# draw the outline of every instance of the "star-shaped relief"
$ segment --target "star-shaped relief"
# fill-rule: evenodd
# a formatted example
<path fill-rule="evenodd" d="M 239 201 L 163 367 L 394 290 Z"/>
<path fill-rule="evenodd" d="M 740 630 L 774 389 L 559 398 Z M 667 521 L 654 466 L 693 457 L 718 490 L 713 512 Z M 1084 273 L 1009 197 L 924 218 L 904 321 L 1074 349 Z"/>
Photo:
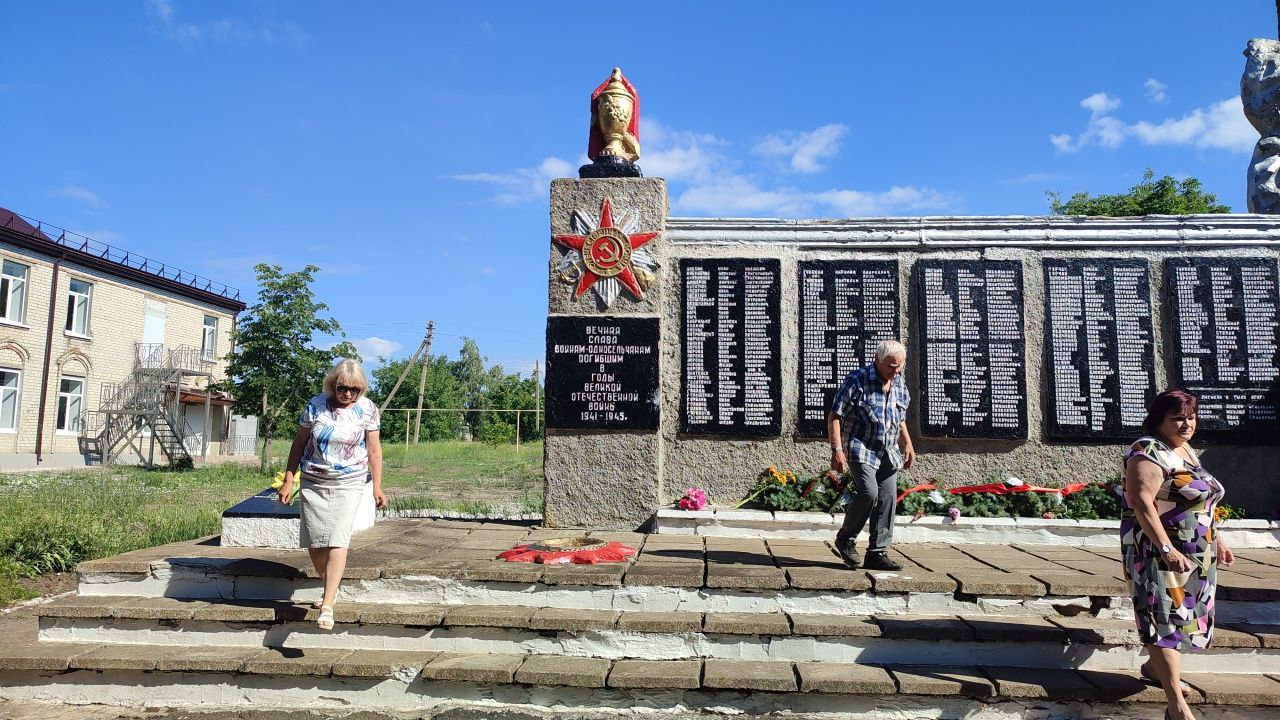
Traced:
<path fill-rule="evenodd" d="M 658 263 L 643 246 L 658 236 L 659 232 L 638 232 L 640 214 L 634 210 L 625 214 L 621 223 L 615 224 L 611 201 L 607 196 L 602 202 L 598 220 L 587 211 L 575 210 L 571 218 L 571 226 L 575 234 L 554 235 L 553 240 L 569 250 L 555 270 L 564 281 L 577 284 L 571 295 L 576 299 L 593 288 L 606 307 L 610 306 L 624 286 L 636 299 L 644 299 L 644 289 L 650 283 Z"/>

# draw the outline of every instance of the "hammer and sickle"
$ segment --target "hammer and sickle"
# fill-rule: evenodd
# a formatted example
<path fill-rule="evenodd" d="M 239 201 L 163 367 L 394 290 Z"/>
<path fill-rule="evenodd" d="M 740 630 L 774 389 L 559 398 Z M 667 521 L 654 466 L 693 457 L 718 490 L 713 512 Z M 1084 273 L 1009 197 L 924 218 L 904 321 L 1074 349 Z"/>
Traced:
<path fill-rule="evenodd" d="M 597 259 L 603 264 L 612 264 L 617 262 L 620 258 L 618 248 L 612 243 L 601 243 L 597 245 Z"/>

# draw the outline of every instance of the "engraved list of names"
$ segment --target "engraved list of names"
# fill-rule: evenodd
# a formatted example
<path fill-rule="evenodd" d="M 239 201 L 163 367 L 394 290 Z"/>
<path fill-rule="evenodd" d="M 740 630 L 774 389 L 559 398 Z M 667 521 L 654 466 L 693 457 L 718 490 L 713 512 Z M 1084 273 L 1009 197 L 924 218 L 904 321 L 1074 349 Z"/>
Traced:
<path fill-rule="evenodd" d="M 682 382 L 681 432 L 685 434 L 742 437 L 778 436 L 781 432 L 780 305 L 780 262 L 776 260 L 684 260 L 680 261 L 683 287 L 681 321 L 683 365 Z"/>
<path fill-rule="evenodd" d="M 1048 435 L 1060 438 L 1101 439 L 1130 436 L 1139 433 L 1149 399 L 1155 394 L 1154 340 L 1148 263 L 1141 260 L 1099 259 L 1064 260 L 1047 258 L 1043 263 L 1045 280 L 1046 346 L 1050 405 L 1046 413 Z"/>
<path fill-rule="evenodd" d="M 822 437 L 826 435 L 826 414 L 836 391 L 848 373 L 873 362 L 876 348 L 880 341 L 899 338 L 898 262 L 894 261 L 811 260 L 800 262 L 798 274 L 800 302 L 800 380 L 797 434 L 803 437 Z"/>
<path fill-rule="evenodd" d="M 1271 258 L 1220 258 L 1167 259 L 1165 281 L 1173 328 L 1174 368 L 1178 383 L 1199 397 L 1199 432 L 1220 442 L 1280 443 L 1277 409 L 1280 375 L 1280 324 L 1276 315 L 1280 302 L 1276 262 Z"/>
<path fill-rule="evenodd" d="M 1027 403 L 1025 373 L 1025 345 L 1022 314 L 1023 284 L 1021 263 L 1013 261 L 920 260 L 915 267 L 919 300 L 917 309 L 921 333 L 920 387 L 922 396 L 921 421 L 923 434 L 930 436 L 1020 439 L 1027 438 Z"/>

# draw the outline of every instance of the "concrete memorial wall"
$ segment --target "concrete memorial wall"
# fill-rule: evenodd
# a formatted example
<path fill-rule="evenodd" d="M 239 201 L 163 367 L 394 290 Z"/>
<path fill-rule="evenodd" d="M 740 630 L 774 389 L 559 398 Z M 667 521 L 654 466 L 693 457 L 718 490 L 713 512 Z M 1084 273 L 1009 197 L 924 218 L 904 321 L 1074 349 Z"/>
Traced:
<path fill-rule="evenodd" d="M 810 475 L 826 469 L 825 410 L 844 375 L 869 362 L 880 339 L 900 337 L 909 349 L 906 378 L 913 399 L 908 422 L 919 455 L 909 481 L 973 484 L 996 472 L 1047 486 L 1118 477 L 1122 449 L 1138 435 L 1148 397 L 1164 387 L 1183 386 L 1201 397 L 1201 429 L 1195 442 L 1207 466 L 1227 484 L 1230 503 L 1264 511 L 1280 505 L 1280 274 L 1280 218 L 1258 215 L 1116 218 L 1006 217 L 873 218 L 844 221 L 667 218 L 665 184 L 659 179 L 556 180 L 552 187 L 547 359 L 546 523 L 561 526 L 639 527 L 691 485 L 704 488 L 718 505 L 739 501 L 761 470 L 772 464 Z"/>

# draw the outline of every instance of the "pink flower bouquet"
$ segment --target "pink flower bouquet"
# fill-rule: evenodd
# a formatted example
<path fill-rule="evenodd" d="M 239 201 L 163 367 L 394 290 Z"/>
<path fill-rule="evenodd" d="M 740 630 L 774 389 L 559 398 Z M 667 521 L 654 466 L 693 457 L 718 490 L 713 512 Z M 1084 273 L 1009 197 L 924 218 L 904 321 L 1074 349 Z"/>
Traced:
<path fill-rule="evenodd" d="M 706 494 L 702 489 L 691 487 L 685 491 L 683 496 L 678 500 L 677 505 L 681 510 L 694 511 L 701 510 L 707 506 L 708 502 L 708 498 Z"/>

